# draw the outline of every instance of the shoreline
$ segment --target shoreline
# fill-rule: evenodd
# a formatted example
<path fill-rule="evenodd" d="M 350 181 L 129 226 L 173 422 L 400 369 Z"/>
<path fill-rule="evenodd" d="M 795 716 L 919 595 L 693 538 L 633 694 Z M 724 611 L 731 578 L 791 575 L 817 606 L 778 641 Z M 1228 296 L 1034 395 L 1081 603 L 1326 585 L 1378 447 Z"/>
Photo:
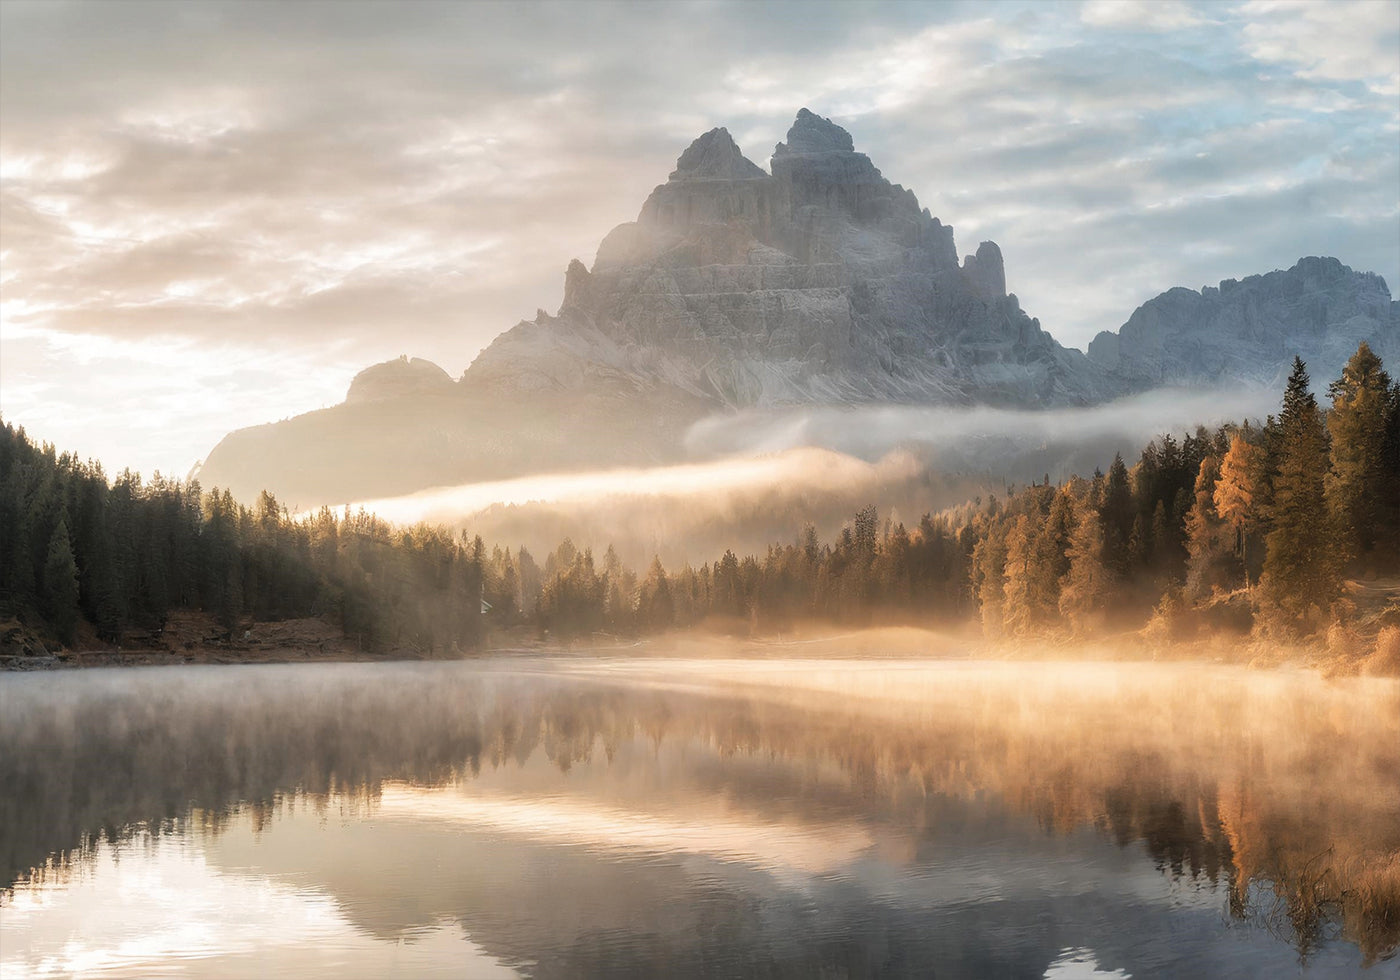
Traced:
<path fill-rule="evenodd" d="M 363 651 L 343 642 L 312 646 L 267 643 L 131 649 L 109 648 L 66 650 L 58 653 L 0 655 L 0 674 L 114 668 L 399 662 L 442 663 L 530 658 L 672 660 L 720 657 L 758 662 L 789 659 L 974 661 L 1040 663 L 1051 661 L 1095 663 L 1190 663 L 1238 666 L 1261 670 L 1315 670 L 1326 676 L 1398 676 L 1384 669 L 1369 669 L 1367 657 L 1338 658 L 1316 644 L 1271 643 L 1243 637 L 1222 637 L 1158 645 L 1146 644 L 1132 635 L 1078 642 L 1059 637 L 1013 643 L 997 643 L 960 633 L 917 627 L 875 627 L 829 633 L 742 637 L 696 632 L 663 634 L 641 638 L 600 635 L 587 642 L 557 643 L 511 630 L 493 638 L 497 641 L 478 650 L 427 652 L 404 646 L 382 654 Z"/>

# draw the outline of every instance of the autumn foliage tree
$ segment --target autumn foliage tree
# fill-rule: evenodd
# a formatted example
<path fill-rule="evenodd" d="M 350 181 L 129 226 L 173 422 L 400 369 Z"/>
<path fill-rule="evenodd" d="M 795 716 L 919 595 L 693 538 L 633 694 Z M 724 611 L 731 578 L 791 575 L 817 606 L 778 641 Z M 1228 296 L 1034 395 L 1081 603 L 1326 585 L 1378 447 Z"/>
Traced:
<path fill-rule="evenodd" d="M 1230 448 L 1221 462 L 1214 486 L 1213 499 L 1215 514 L 1234 530 L 1234 548 L 1243 568 L 1245 586 L 1249 585 L 1249 558 L 1247 549 L 1248 533 L 1257 519 L 1256 489 L 1257 451 L 1239 432 L 1231 440 Z"/>

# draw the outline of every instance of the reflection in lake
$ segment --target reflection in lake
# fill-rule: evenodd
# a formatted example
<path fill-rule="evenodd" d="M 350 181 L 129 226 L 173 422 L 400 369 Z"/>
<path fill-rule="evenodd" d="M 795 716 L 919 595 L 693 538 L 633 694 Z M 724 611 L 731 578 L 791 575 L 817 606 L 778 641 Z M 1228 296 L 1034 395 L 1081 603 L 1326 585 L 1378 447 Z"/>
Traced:
<path fill-rule="evenodd" d="M 321 665 L 97 671 L 0 677 L 0 870 L 11 887 L 0 900 L 0 974 L 199 975 L 627 976 L 682 975 L 1117 977 L 1395 974 L 1400 933 L 1400 682 L 1201 666 L 885 662 L 520 660 L 458 664 Z"/>

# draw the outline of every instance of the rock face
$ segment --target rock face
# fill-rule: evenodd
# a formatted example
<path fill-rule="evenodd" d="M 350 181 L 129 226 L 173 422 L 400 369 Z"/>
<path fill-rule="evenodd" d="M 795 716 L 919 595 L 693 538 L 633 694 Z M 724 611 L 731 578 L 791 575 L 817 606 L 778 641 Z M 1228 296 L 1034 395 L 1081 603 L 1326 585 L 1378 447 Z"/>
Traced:
<path fill-rule="evenodd" d="M 731 407 L 872 402 L 996 403 L 1023 406 L 1087 403 L 1114 393 L 1114 382 L 1078 352 L 1060 347 L 1007 293 L 1000 249 L 988 241 L 960 269 L 951 229 L 922 209 L 913 193 L 886 180 L 843 129 L 803 108 L 772 158 L 770 175 L 745 158 L 724 128 L 705 133 L 682 154 L 669 180 L 651 193 L 636 221 L 619 226 L 603 240 L 591 270 L 576 260 L 568 267 L 564 302 L 557 315 L 519 324 L 481 353 L 463 381 L 509 391 L 602 386 L 622 392 L 669 387 Z"/>
<path fill-rule="evenodd" d="M 601 242 L 591 269 L 576 259 L 567 266 L 563 305 L 502 333 L 454 384 L 436 364 L 401 357 L 358 374 L 343 405 L 228 435 L 195 473 L 205 486 L 224 486 L 246 499 L 267 487 L 295 507 L 360 500 L 444 485 L 559 470 L 672 462 L 685 457 L 684 434 L 695 421 L 716 413 L 801 406 L 987 404 L 1023 408 L 1088 404 L 1162 385 L 1206 386 L 1240 382 L 1276 385 L 1299 352 L 1321 386 L 1365 338 L 1390 365 L 1400 364 L 1400 318 L 1381 277 L 1353 272 L 1334 259 L 1304 258 L 1292 269 L 1201 290 L 1173 289 L 1140 307 L 1118 333 L 1100 333 L 1086 355 L 1056 343 L 1007 291 L 1003 252 L 989 241 L 959 261 L 952 229 L 919 205 L 914 193 L 886 180 L 843 128 L 803 108 L 765 171 L 747 159 L 722 127 L 703 134 L 682 153 L 667 182 L 653 189 L 635 220 L 618 226 Z"/>
<path fill-rule="evenodd" d="M 1400 303 L 1393 301 L 1383 279 L 1373 273 L 1358 273 L 1331 257 L 1305 257 L 1290 269 L 1207 286 L 1199 292 L 1184 288 L 1171 289 L 1139 307 L 1117 333 L 1102 332 L 1089 344 L 1088 359 L 1135 390 L 1161 386 L 1207 387 L 1226 382 L 1280 386 L 1296 354 L 1308 364 L 1310 375 L 1319 389 L 1336 377 L 1361 340 L 1366 340 L 1387 365 L 1400 365 Z"/>
<path fill-rule="evenodd" d="M 376 401 L 449 389 L 453 384 L 452 378 L 438 365 L 428 360 L 401 355 L 398 359 L 380 363 L 359 372 L 351 382 L 345 401 L 350 404 Z"/>

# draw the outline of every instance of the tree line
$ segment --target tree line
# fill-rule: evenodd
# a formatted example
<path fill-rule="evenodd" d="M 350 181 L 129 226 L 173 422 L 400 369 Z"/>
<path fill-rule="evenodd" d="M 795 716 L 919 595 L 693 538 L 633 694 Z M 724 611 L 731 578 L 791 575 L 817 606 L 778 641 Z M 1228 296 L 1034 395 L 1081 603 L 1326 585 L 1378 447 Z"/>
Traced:
<path fill-rule="evenodd" d="M 1302 361 L 1296 359 L 1277 416 L 1152 441 L 1131 468 L 1119 455 L 1105 473 L 1039 483 L 923 518 L 912 528 L 865 508 L 829 542 L 810 525 L 760 556 L 726 553 L 712 561 L 668 570 L 656 559 L 642 575 L 624 566 L 610 546 L 600 559 L 566 539 L 540 563 L 525 549 L 486 548 L 481 539 L 432 527 L 396 528 L 370 515 L 328 510 L 294 519 L 267 492 L 250 508 L 217 490 L 124 472 L 110 483 L 99 466 L 30 442 L 21 428 L 0 426 L 0 608 L 70 644 L 84 627 L 108 643 L 136 631 L 159 631 L 172 608 L 205 609 L 229 632 L 245 620 L 321 616 L 368 650 L 450 651 L 475 646 L 488 626 L 532 626 L 557 639 L 604 631 L 635 634 L 702 625 L 735 631 L 779 631 L 810 620 L 838 623 L 979 621 L 989 638 L 1087 634 L 1156 624 L 1176 638 L 1218 627 L 1306 636 L 1345 616 L 1344 577 L 1400 570 L 1400 388 L 1364 342 L 1319 405 Z"/>
<path fill-rule="evenodd" d="M 167 480 L 157 474 L 148 482 L 127 470 L 110 482 L 100 466 L 31 442 L 21 428 L 6 423 L 0 429 L 0 610 L 69 646 L 84 632 L 109 645 L 161 632 L 172 609 L 200 609 L 212 614 L 228 638 L 244 621 L 318 617 L 341 626 L 347 638 L 374 652 L 409 646 L 429 652 L 471 647 L 479 641 L 483 546 L 430 526 L 399 529 L 365 512 L 339 515 L 328 509 L 296 520 L 266 491 L 251 508 L 235 501 L 227 491 L 202 492 L 199 484 Z"/>
<path fill-rule="evenodd" d="M 642 577 L 620 565 L 610 547 L 602 561 L 566 540 L 540 568 L 526 552 L 494 551 L 484 570 L 487 593 L 496 596 L 498 617 L 519 617 L 555 634 L 574 635 L 595 631 L 644 632 L 711 622 L 770 632 L 807 619 L 855 625 L 883 622 L 979 620 L 989 638 L 1013 638 L 1054 633 L 1081 636 L 1157 623 L 1177 640 L 1209 628 L 1262 629 L 1276 636 L 1306 636 L 1345 616 L 1344 577 L 1400 572 L 1400 388 L 1364 342 L 1329 389 L 1326 408 L 1312 394 L 1305 364 L 1296 358 L 1277 416 L 1153 440 L 1130 468 L 1120 454 L 1104 474 L 1040 483 L 924 518 L 914 527 L 881 519 L 873 506 L 860 511 L 834 541 L 823 543 L 810 525 L 792 543 L 740 558 L 730 551 L 712 562 L 667 571 L 657 559 Z"/>

